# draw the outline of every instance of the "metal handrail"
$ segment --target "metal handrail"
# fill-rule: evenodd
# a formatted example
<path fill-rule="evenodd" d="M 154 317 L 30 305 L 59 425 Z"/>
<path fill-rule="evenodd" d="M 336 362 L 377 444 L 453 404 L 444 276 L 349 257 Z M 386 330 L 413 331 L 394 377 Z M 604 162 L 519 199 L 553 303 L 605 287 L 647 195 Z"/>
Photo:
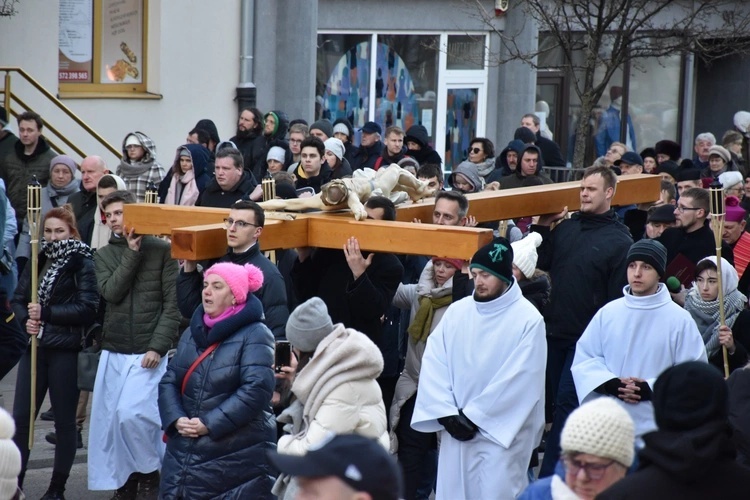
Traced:
<path fill-rule="evenodd" d="M 50 101 L 116 157 L 120 157 L 123 153 L 113 146 L 79 117 L 56 97 L 20 67 L 6 67 L 0 66 L 0 72 L 5 72 L 5 85 L 2 91 L 4 95 L 4 100 L 3 105 L 10 116 L 18 116 L 11 108 L 12 99 L 16 101 L 25 109 L 29 110 L 32 109 L 13 93 L 11 87 L 11 73 L 17 73 L 46 97 Z M 79 148 L 47 122 L 43 120 L 45 126 L 74 151 L 83 158 L 87 155 Z"/>

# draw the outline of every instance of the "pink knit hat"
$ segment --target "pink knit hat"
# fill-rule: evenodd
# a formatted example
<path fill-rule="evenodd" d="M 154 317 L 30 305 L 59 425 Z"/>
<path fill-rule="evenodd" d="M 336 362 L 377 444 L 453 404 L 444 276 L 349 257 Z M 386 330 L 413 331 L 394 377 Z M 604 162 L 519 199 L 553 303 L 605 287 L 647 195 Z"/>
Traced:
<path fill-rule="evenodd" d="M 460 271 L 461 270 L 464 263 L 464 261 L 460 259 L 451 258 L 443 257 L 437 257 L 437 256 L 432 258 L 432 262 L 434 263 L 438 261 L 442 261 L 446 262 L 450 264 L 458 270 Z"/>
<path fill-rule="evenodd" d="M 257 291 L 262 287 L 264 279 L 262 272 L 258 267 L 250 264 L 242 266 L 237 264 L 227 262 L 223 262 L 212 265 L 204 274 L 205 277 L 214 274 L 222 278 L 227 283 L 238 305 L 246 302 L 248 294 Z"/>

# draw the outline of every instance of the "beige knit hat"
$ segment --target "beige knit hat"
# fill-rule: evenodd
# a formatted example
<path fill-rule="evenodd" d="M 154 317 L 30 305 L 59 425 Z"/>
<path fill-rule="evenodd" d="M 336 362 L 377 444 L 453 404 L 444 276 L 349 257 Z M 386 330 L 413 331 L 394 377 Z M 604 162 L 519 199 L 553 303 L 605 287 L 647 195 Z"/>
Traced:
<path fill-rule="evenodd" d="M 0 499 L 8 499 L 13 497 L 17 490 L 17 486 L 18 476 L 21 470 L 21 455 L 12 438 L 15 433 L 15 424 L 13 419 L 8 412 L 0 407 Z"/>
<path fill-rule="evenodd" d="M 600 397 L 581 406 L 571 413 L 566 422 L 562 432 L 560 444 L 563 452 L 568 453 L 574 452 L 591 454 L 600 457 L 612 459 L 627 467 L 631 466 L 634 456 L 634 423 L 627 411 L 610 397 Z"/>
<path fill-rule="evenodd" d="M 537 248 L 542 244 L 542 236 L 538 233 L 534 232 L 530 232 L 527 236 L 520 240 L 511 243 L 513 250 L 513 263 L 523 274 L 527 278 L 531 278 L 535 271 L 538 259 Z"/>

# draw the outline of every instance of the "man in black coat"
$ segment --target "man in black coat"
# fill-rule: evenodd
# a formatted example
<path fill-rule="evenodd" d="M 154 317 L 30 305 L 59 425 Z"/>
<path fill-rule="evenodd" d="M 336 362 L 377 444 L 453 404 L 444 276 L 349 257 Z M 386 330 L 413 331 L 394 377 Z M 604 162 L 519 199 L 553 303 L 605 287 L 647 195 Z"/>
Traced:
<path fill-rule="evenodd" d="M 404 138 L 404 142 L 408 149 L 407 154 L 417 160 L 420 166 L 427 164 L 435 164 L 442 165 L 442 159 L 438 153 L 429 145 L 429 135 L 427 129 L 422 125 L 414 125 L 408 129 Z"/>
<path fill-rule="evenodd" d="M 233 205 L 226 220 L 228 252 L 222 257 L 205 264 L 204 270 L 217 262 L 230 262 L 241 265 L 251 264 L 261 269 L 264 279 L 263 285 L 255 294 L 262 303 L 264 314 L 264 322 L 278 340 L 285 338 L 285 327 L 289 314 L 285 282 L 276 266 L 260 251 L 258 240 L 262 232 L 265 220 L 264 211 L 256 202 L 241 200 Z M 189 319 L 202 301 L 201 295 L 203 280 L 202 274 L 197 269 L 197 261 L 186 261 L 177 279 L 177 295 L 178 307 L 182 316 Z"/>
<path fill-rule="evenodd" d="M 215 166 L 215 176 L 208 184 L 203 192 L 199 196 L 195 206 L 230 208 L 235 202 L 248 196 L 258 184 L 252 173 L 244 170 L 242 155 L 239 150 L 229 147 L 219 148 L 216 155 Z"/>
<path fill-rule="evenodd" d="M 382 335 L 382 319 L 387 312 L 400 282 L 404 271 L 402 264 L 395 255 L 384 253 L 370 254 L 365 258 L 360 250 L 357 238 L 349 238 L 344 250 L 298 248 L 298 258 L 293 267 L 291 274 L 300 304 L 316 295 L 325 302 L 334 323 L 341 323 L 365 334 L 378 345 Z M 369 218 L 380 220 L 391 218 L 395 220 L 395 209 L 390 217 L 383 207 L 371 208 L 375 203 L 372 198 L 364 205 Z"/>
<path fill-rule="evenodd" d="M 263 115 L 257 108 L 249 107 L 242 110 L 239 116 L 236 135 L 230 139 L 241 152 L 244 160 L 244 169 L 249 172 L 253 172 L 253 169 L 260 160 L 262 154 L 265 149 L 265 140 L 263 136 Z"/>
<path fill-rule="evenodd" d="M 367 122 L 361 129 L 362 136 L 360 146 L 353 155 L 353 159 L 350 163 L 352 170 L 368 168 L 374 168 L 376 162 L 383 152 L 384 145 L 381 141 L 382 128 L 376 122 Z"/>
<path fill-rule="evenodd" d="M 543 241 L 539 249 L 537 267 L 548 272 L 553 285 L 549 303 L 544 313 L 547 332 L 548 355 L 547 362 L 547 411 L 554 405 L 553 424 L 548 436 L 540 477 L 546 477 L 553 473 L 559 457 L 559 436 L 567 417 L 579 404 L 570 369 L 575 353 L 576 343 L 595 314 L 603 305 L 622 296 L 622 290 L 626 282 L 626 257 L 632 241 L 628 228 L 619 222 L 610 204 L 615 193 L 617 179 L 615 173 L 607 167 L 591 167 L 585 170 L 580 192 L 581 210 L 569 219 L 564 220 L 551 231 L 549 227 L 553 221 L 563 219 L 567 212 L 541 216 L 537 225 L 532 225 L 530 229 L 542 235 Z"/>
<path fill-rule="evenodd" d="M 561 153 L 559 146 L 553 141 L 541 136 L 540 131 L 540 119 L 535 113 L 528 113 L 522 117 L 521 126 L 527 128 L 533 132 L 536 136 L 535 145 L 541 149 L 544 165 L 551 167 L 564 167 L 566 163 Z"/>
<path fill-rule="evenodd" d="M 98 156 L 89 156 L 84 158 L 80 166 L 81 174 L 81 182 L 80 191 L 74 193 L 70 196 L 68 201 L 72 205 L 76 220 L 77 227 L 82 241 L 90 245 L 93 233 L 94 223 L 94 219 L 98 202 L 97 195 L 97 185 L 100 179 L 106 174 L 110 173 L 104 160 Z"/>

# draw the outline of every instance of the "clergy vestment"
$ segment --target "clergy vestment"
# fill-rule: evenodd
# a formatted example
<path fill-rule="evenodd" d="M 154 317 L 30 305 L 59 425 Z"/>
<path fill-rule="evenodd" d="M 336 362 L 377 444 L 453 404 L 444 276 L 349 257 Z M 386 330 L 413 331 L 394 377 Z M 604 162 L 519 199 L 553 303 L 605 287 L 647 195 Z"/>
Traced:
<path fill-rule="evenodd" d="M 532 451 L 539 445 L 544 424 L 544 398 L 546 355 L 546 339 L 543 319 L 535 307 L 523 297 L 515 280 L 504 294 L 490 302 L 477 302 L 472 295 L 450 305 L 442 319 L 427 341 L 411 427 L 420 432 L 441 432 L 436 500 L 485 499 L 514 499 L 524 490 L 528 482 L 526 474 Z M 437 420 L 442 417 L 457 415 L 459 408 L 479 428 L 473 440 L 463 441 L 455 440 Z"/>
<path fill-rule="evenodd" d="M 634 377 L 645 379 L 652 390 L 657 377 L 668 368 L 686 361 L 707 361 L 705 346 L 695 322 L 689 313 L 673 302 L 665 285 L 660 283 L 655 294 L 647 296 L 631 296 L 629 285 L 624 287 L 624 296 L 602 307 L 593 318 L 576 345 L 576 352 L 571 369 L 580 405 L 597 397 L 614 397 L 594 392 L 598 387 L 614 378 Z M 634 421 L 636 438 L 657 429 L 651 401 L 644 401 L 634 404 L 614 398 L 630 415 Z"/>

